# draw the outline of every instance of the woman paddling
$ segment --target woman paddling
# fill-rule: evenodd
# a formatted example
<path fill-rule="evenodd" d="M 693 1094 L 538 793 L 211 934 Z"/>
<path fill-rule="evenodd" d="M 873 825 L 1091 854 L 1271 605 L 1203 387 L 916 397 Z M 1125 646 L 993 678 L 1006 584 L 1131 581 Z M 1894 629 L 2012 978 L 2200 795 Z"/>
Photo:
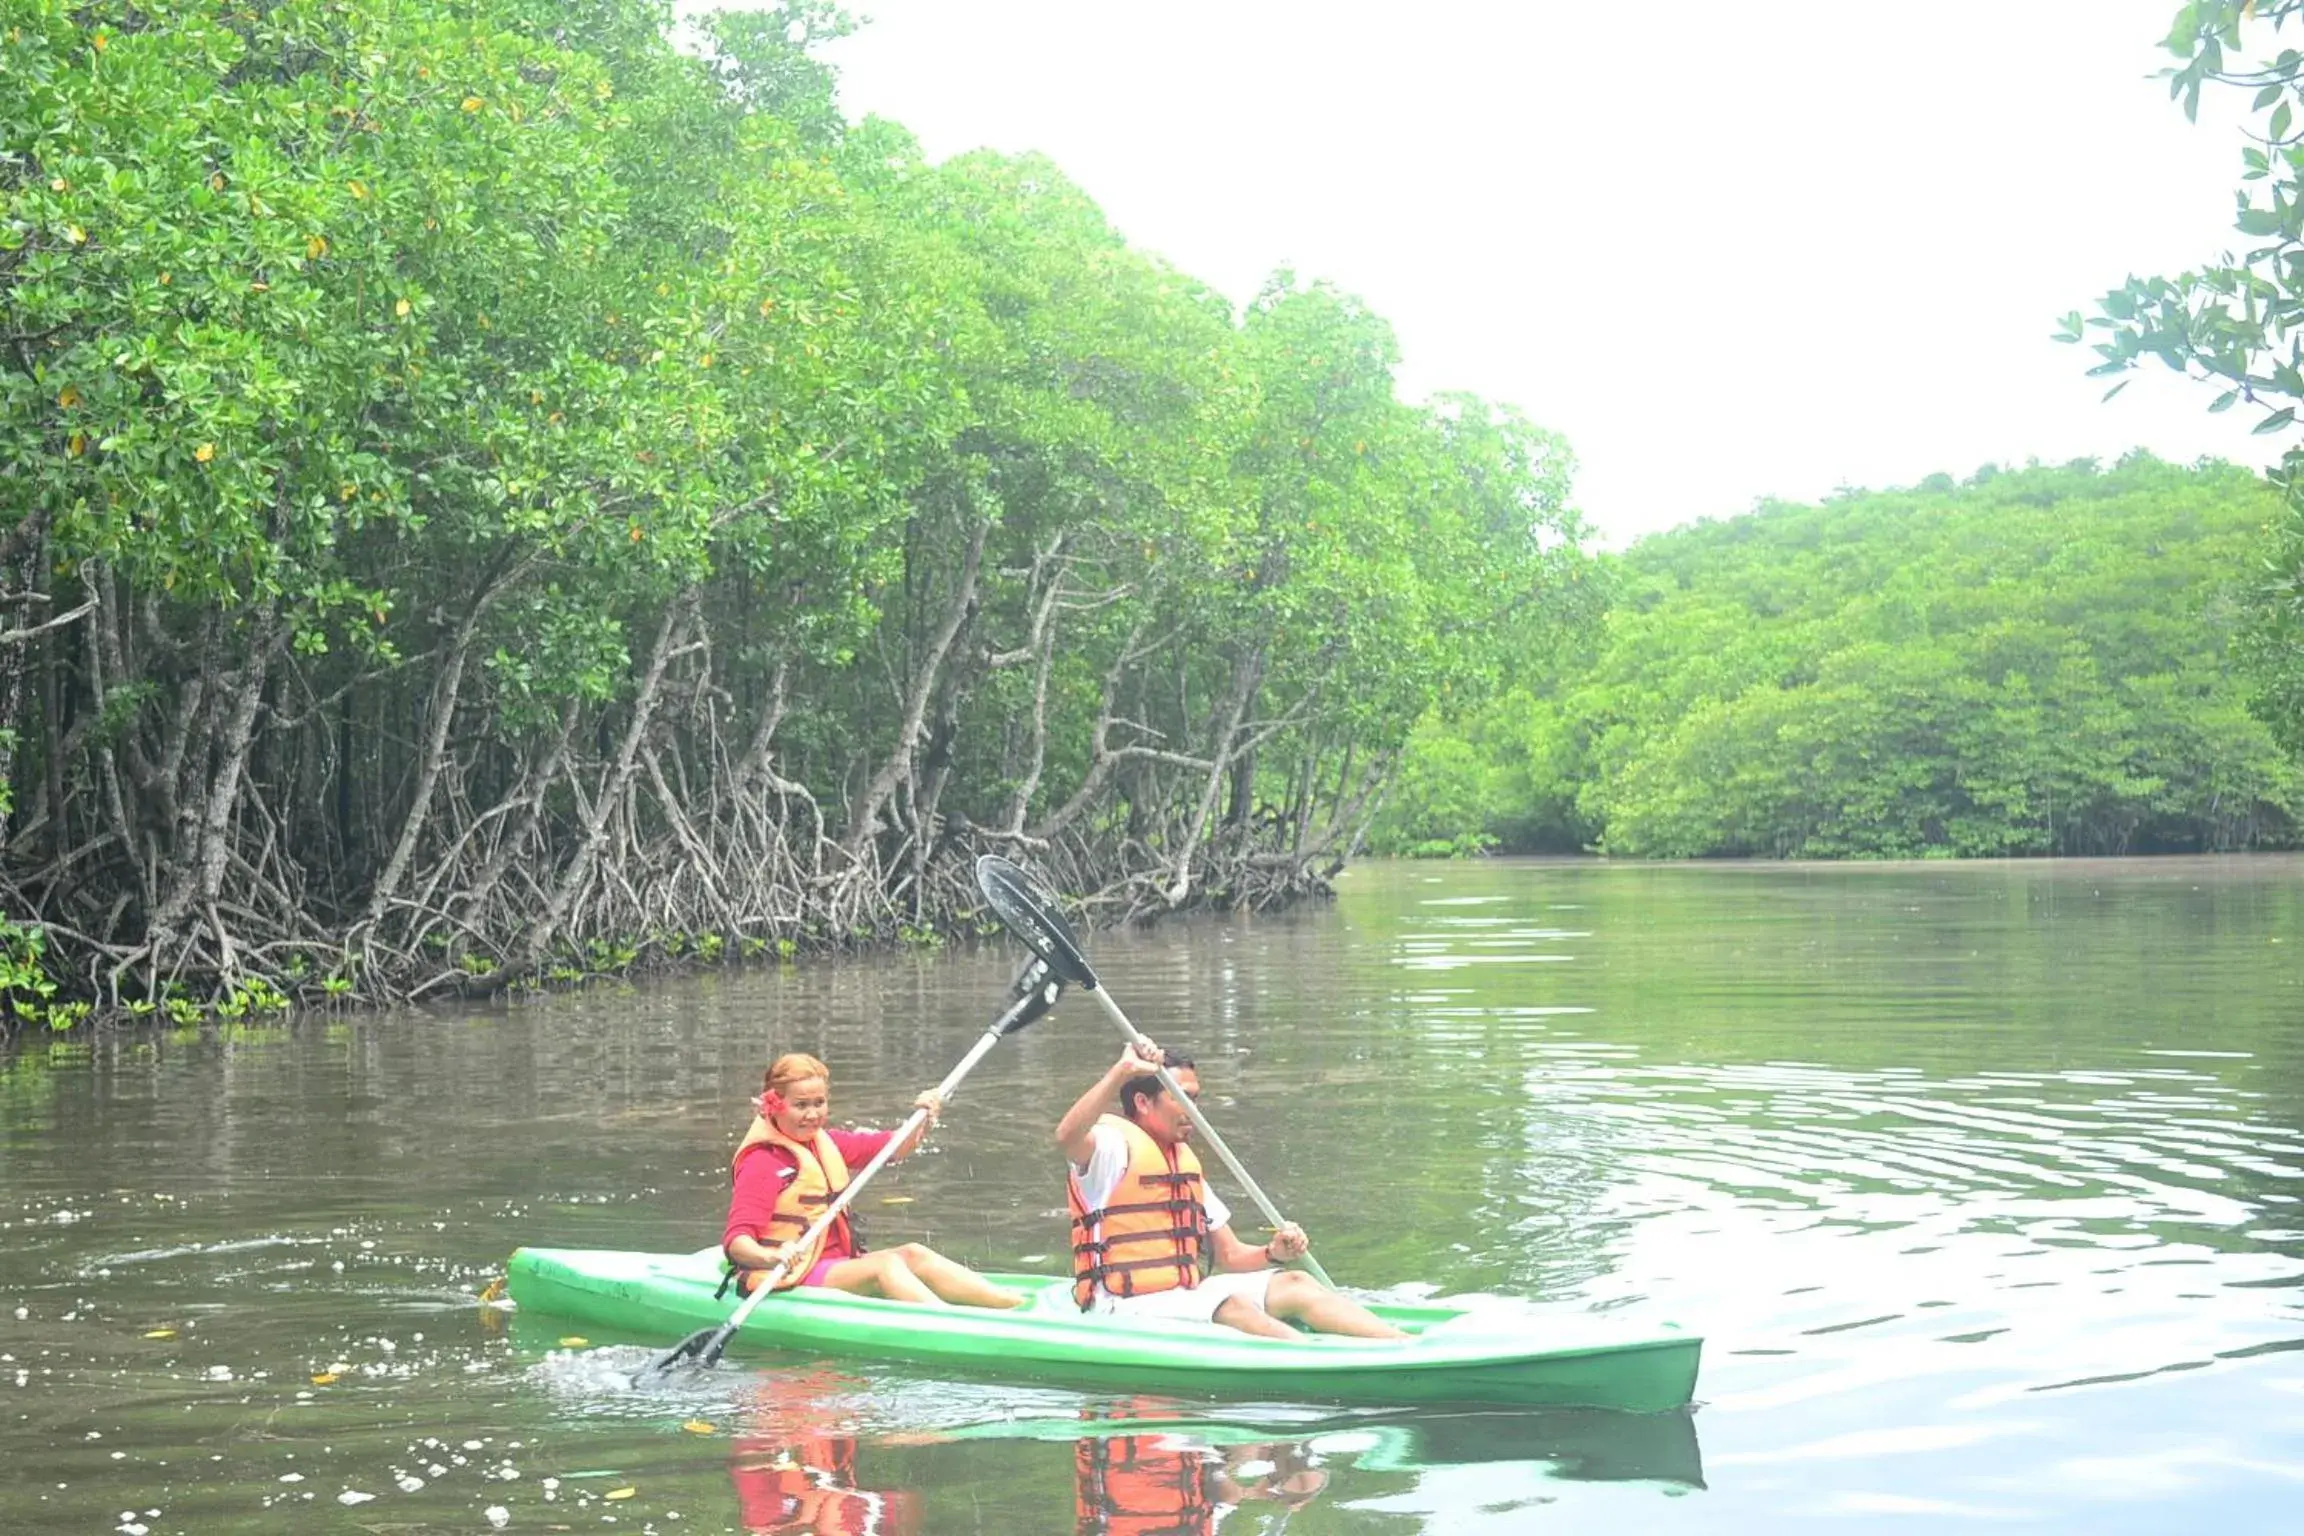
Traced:
<path fill-rule="evenodd" d="M 829 1071 L 819 1059 L 792 1052 L 778 1058 L 768 1070 L 754 1120 L 734 1155 L 732 1197 L 722 1245 L 747 1294 L 784 1260 L 776 1287 L 819 1286 L 902 1301 L 1011 1308 L 1024 1300 L 918 1242 L 870 1253 L 861 1253 L 846 1211 L 803 1253 L 784 1252 L 849 1183 L 850 1169 L 870 1161 L 894 1133 L 829 1129 Z M 939 1096 L 928 1090 L 913 1102 L 927 1117 L 892 1154 L 898 1161 L 914 1152 L 941 1111 Z"/>

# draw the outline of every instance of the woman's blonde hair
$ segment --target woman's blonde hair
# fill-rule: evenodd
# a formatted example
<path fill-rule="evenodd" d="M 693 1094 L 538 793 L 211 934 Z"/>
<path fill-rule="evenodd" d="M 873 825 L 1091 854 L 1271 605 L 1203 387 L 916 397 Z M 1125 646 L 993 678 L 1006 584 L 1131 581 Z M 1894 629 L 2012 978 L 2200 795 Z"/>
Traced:
<path fill-rule="evenodd" d="M 778 1057 L 765 1073 L 763 1092 L 779 1093 L 790 1084 L 810 1078 L 821 1078 L 829 1087 L 830 1077 L 829 1070 L 821 1060 L 807 1053 L 793 1052 Z"/>

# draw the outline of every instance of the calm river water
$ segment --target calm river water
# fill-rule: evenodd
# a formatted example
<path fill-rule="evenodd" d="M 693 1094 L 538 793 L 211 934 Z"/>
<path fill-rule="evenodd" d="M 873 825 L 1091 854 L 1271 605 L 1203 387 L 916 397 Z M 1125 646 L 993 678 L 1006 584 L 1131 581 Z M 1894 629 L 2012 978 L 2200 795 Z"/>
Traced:
<path fill-rule="evenodd" d="M 727 1155 L 768 1056 L 805 1047 L 830 1061 L 844 1119 L 889 1124 L 977 1038 L 1014 966 L 1013 949 L 800 965 L 558 997 L 514 1007 L 27 1046 L 0 1058 L 0 1526 L 12 1531 L 519 1530 L 1072 1533 L 1091 1428 L 1139 1415 L 1163 1421 L 1135 1450 L 1214 1501 L 1193 1529 L 1248 1533 L 1751 1531 L 1975 1527 L 2103 1532 L 2304 1531 L 2304 861 L 2254 859 L 1991 865 L 1636 867 L 1538 861 L 1356 867 L 1335 902 L 1268 919 L 1204 919 L 1093 939 L 1108 985 L 1150 1035 L 1199 1055 L 1210 1115 L 1346 1285 L 1376 1295 L 1498 1293 L 1688 1326 L 1709 1340 L 1696 1410 L 1685 1414 L 1389 1412 L 1135 1401 L 764 1356 L 644 1393 L 624 1382 L 640 1348 L 474 1303 L 516 1244 L 694 1249 L 717 1239 Z M 923 1155 L 883 1176 L 862 1201 L 879 1242 L 919 1237 L 986 1268 L 1052 1268 L 1064 1234 L 1050 1126 L 1120 1045 L 1097 1010 L 1074 1002 L 981 1064 Z"/>

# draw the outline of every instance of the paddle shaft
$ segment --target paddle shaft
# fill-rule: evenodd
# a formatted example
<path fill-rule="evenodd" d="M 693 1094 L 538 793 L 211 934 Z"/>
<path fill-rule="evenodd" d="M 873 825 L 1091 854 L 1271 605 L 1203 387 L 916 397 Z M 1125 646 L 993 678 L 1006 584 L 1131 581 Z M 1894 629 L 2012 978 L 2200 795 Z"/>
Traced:
<path fill-rule="evenodd" d="M 1180 1087 L 1164 1065 L 1155 1069 L 1162 1086 L 1182 1105 L 1195 1128 L 1255 1204 L 1274 1229 L 1286 1224 L 1283 1216 L 1250 1175 L 1194 1101 Z M 1140 1046 L 1148 1043 L 1104 987 L 1090 983 L 1089 991 L 1130 1041 Z M 1332 1289 L 1335 1285 L 1318 1261 L 1308 1252 L 1294 1262 Z"/>
<path fill-rule="evenodd" d="M 807 1252 L 922 1121 L 926 1120 L 927 1110 L 916 1109 L 805 1231 L 785 1250 L 789 1256 Z M 703 1356 L 706 1363 L 716 1359 L 756 1306 L 774 1290 L 774 1284 L 785 1272 L 781 1265 L 766 1272 L 759 1287 L 749 1294 L 707 1346 Z M 1006 1015 L 981 1037 L 934 1091 L 940 1099 L 950 1095 L 965 1076 L 1000 1041 L 1010 1021 Z M 1017 1005 L 1020 1010 L 1030 999 Z"/>

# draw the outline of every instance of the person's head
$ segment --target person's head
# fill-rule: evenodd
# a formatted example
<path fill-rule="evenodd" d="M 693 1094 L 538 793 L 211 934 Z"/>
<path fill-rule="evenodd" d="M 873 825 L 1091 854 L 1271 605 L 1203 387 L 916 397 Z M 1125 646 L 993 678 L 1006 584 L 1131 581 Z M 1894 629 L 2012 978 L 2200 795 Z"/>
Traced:
<path fill-rule="evenodd" d="M 829 1071 L 823 1062 L 814 1056 L 795 1052 L 779 1056 L 767 1071 L 758 1107 L 762 1116 L 772 1121 L 781 1133 L 795 1140 L 809 1140 L 824 1126 L 829 1114 Z"/>
<path fill-rule="evenodd" d="M 1131 1077 L 1122 1084 L 1119 1101 L 1123 1114 L 1164 1145 L 1189 1140 L 1193 1128 L 1187 1111 L 1163 1087 L 1157 1074 L 1147 1073 Z M 1164 1064 L 1170 1076 L 1186 1094 L 1196 1101 L 1200 1091 L 1195 1061 L 1188 1055 L 1172 1049 L 1164 1051 Z"/>

